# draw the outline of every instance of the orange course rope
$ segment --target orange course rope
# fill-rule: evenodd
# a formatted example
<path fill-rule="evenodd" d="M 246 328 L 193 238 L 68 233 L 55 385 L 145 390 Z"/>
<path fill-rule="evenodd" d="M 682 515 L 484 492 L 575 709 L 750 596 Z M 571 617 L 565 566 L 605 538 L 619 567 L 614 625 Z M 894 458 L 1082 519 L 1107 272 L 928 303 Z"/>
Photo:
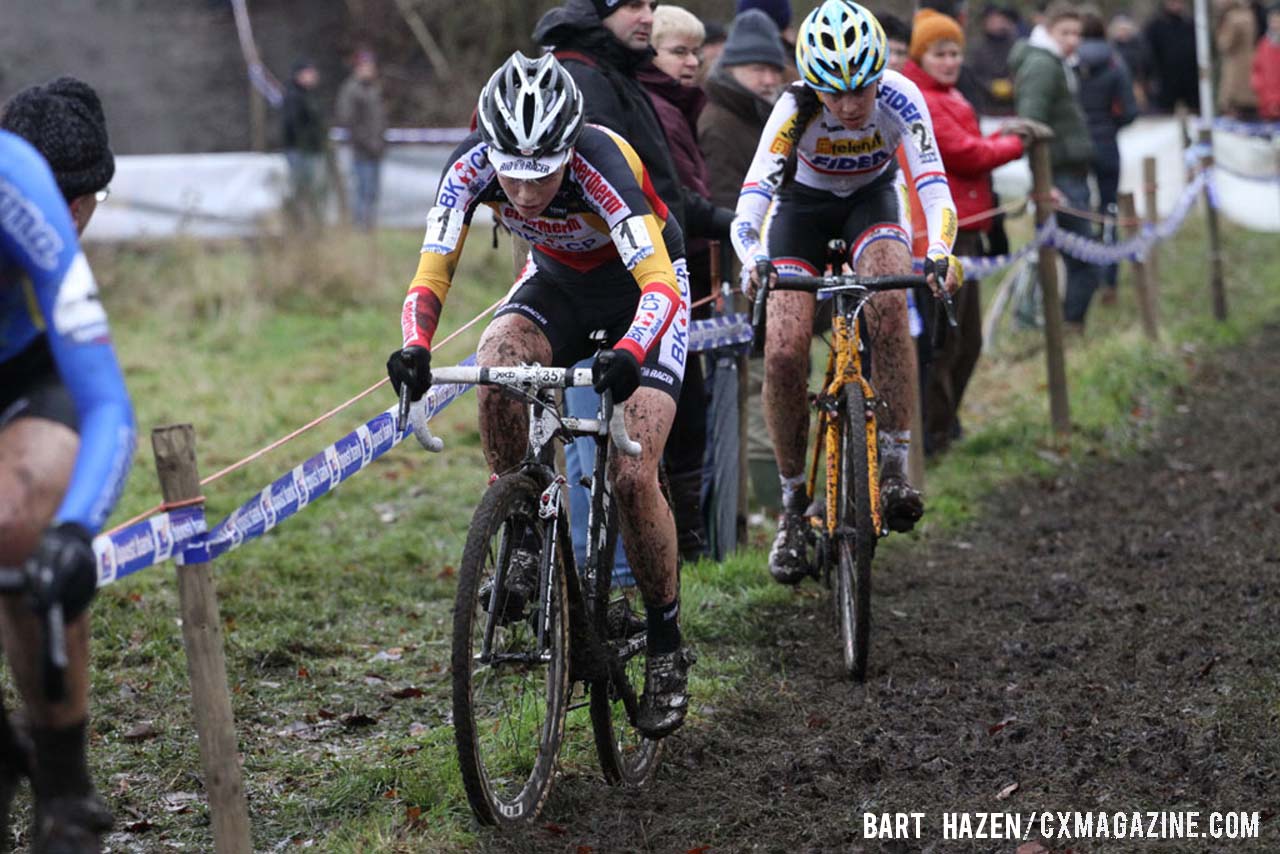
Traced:
<path fill-rule="evenodd" d="M 228 475 L 279 448 L 360 401 L 388 383 L 389 379 L 384 377 L 366 389 L 304 425 L 246 457 L 201 480 L 199 485 L 204 486 Z M 176 504 L 161 503 L 114 527 L 104 534 L 109 535 L 138 522 L 156 513 L 201 502 L 202 498 Z M 506 299 L 505 295 L 488 308 L 446 337 L 435 349 L 442 348 L 497 309 Z"/>

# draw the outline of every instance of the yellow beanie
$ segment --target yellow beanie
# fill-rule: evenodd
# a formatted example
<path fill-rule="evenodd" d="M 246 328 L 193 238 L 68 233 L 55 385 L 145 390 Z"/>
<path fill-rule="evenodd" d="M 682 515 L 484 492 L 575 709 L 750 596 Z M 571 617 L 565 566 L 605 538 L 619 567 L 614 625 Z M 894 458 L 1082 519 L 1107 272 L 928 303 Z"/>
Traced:
<path fill-rule="evenodd" d="M 963 30 L 959 23 L 951 17 L 931 9 L 921 9 L 914 17 L 912 25 L 912 33 L 909 49 L 909 57 L 918 63 L 931 44 L 943 40 L 956 41 L 963 50 L 965 38 Z"/>

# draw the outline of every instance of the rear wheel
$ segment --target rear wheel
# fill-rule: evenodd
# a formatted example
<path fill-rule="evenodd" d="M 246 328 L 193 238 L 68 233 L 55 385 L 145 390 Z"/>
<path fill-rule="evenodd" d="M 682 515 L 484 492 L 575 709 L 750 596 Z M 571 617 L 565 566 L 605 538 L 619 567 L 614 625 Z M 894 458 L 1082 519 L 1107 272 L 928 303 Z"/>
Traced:
<path fill-rule="evenodd" d="M 837 536 L 834 543 L 836 579 L 834 587 L 837 607 L 837 620 L 845 670 L 856 682 L 865 680 L 869 644 L 871 568 L 877 537 L 873 521 L 865 403 L 862 386 L 850 382 L 843 389 L 841 402 L 840 447 L 841 453 Z"/>
<path fill-rule="evenodd" d="M 555 523 L 539 519 L 540 485 L 525 473 L 503 476 L 487 490 L 472 519 L 460 568 L 454 616 L 452 663 L 454 728 L 462 778 L 473 811 L 483 823 L 509 825 L 534 819 L 550 791 L 567 709 L 569 682 L 568 631 L 569 626 L 564 561 L 553 533 Z M 490 617 L 491 590 L 496 586 L 497 614 L 503 614 L 511 556 L 523 531 L 526 548 L 539 550 L 540 579 L 521 619 Z"/>
<path fill-rule="evenodd" d="M 590 684 L 590 711 L 597 751 L 604 776 L 610 784 L 637 787 L 646 785 L 653 777 L 660 762 L 662 742 L 644 737 L 634 726 L 637 705 L 644 686 L 646 649 L 645 637 L 642 632 L 626 638 L 625 626 L 644 617 L 643 603 L 637 588 L 612 588 L 612 572 L 618 535 L 616 508 L 609 513 L 606 542 L 594 572 L 587 573 L 589 578 L 594 577 L 595 589 L 591 591 L 595 630 L 607 651 L 612 676 Z"/>

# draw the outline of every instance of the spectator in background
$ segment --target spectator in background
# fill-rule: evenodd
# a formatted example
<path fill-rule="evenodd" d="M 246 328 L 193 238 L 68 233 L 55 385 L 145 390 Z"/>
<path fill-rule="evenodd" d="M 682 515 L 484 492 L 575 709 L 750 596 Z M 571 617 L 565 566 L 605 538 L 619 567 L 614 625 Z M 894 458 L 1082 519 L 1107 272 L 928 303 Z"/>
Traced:
<path fill-rule="evenodd" d="M 992 218 L 974 219 L 995 206 L 990 173 L 998 166 L 1023 156 L 1024 142 L 1018 135 L 1000 133 L 984 138 L 973 106 L 955 89 L 963 60 L 964 33 L 956 19 L 922 10 L 914 19 L 910 44 L 910 58 L 902 72 L 919 87 L 929 109 L 938 146 L 961 225 L 952 251 L 958 256 L 979 256 L 985 253 L 983 235 L 990 229 Z M 976 365 L 982 347 L 981 306 L 977 279 L 969 279 L 956 294 L 957 329 L 946 328 L 942 346 L 933 350 L 923 389 L 923 419 L 926 449 L 937 454 L 961 434 L 958 411 L 963 393 Z M 918 217 L 923 225 L 923 210 Z"/>
<path fill-rule="evenodd" d="M 1065 204 L 1077 210 L 1089 210 L 1091 202 L 1088 178 L 1093 156 L 1093 146 L 1082 110 L 1076 98 L 1078 82 L 1066 63 L 1077 50 L 1081 40 L 1081 20 L 1079 10 L 1067 0 L 1056 0 L 1046 8 L 1042 24 L 1036 26 L 1027 40 L 1018 42 L 1010 54 L 1010 64 L 1014 77 L 1017 115 L 1048 125 L 1055 135 L 1049 144 L 1054 183 Z M 1065 320 L 1073 331 L 1082 332 L 1088 307 L 1098 283 L 1097 267 L 1064 254 L 1067 271 L 1067 284 L 1064 303 Z M 1059 228 L 1091 238 L 1096 237 L 1089 221 L 1060 211 L 1057 217 Z"/>
<path fill-rule="evenodd" d="M 709 102 L 698 121 L 698 141 L 709 171 L 711 199 L 718 207 L 734 207 L 764 127 L 783 86 L 786 68 L 791 64 L 773 19 L 756 8 L 739 14 L 732 23 L 720 62 L 711 72 L 705 86 Z M 748 463 L 757 501 L 774 511 L 781 507 L 776 463 L 760 405 L 760 389 L 763 376 L 763 359 L 753 359 L 749 371 L 748 436 Z M 737 281 L 736 272 L 726 266 L 721 275 L 731 281 Z M 723 254 L 732 259 L 732 251 Z"/>
<path fill-rule="evenodd" d="M 353 71 L 339 91 L 336 108 L 336 122 L 349 130 L 353 158 L 354 188 L 352 207 L 353 224 L 361 230 L 371 230 L 375 227 L 380 184 L 381 163 L 385 147 L 385 134 L 388 124 L 376 59 L 372 51 L 362 50 L 356 54 Z"/>
<path fill-rule="evenodd" d="M 654 54 L 651 44 L 655 0 L 568 0 L 561 6 L 548 11 L 539 21 L 532 36 L 537 43 L 552 48 L 583 94 L 587 121 L 615 131 L 631 144 L 646 167 L 657 192 L 683 230 L 686 236 L 727 237 L 732 211 L 718 212 L 706 199 L 682 187 L 665 134 L 649 96 L 636 77 L 638 69 L 649 62 Z"/>
<path fill-rule="evenodd" d="M 295 226 L 312 227 L 321 224 L 324 178 L 324 149 L 327 128 L 316 100 L 315 90 L 320 78 L 315 64 L 308 60 L 299 60 L 294 64 L 291 78 L 286 88 L 281 112 L 283 145 L 289 170 L 289 183 L 290 195 L 285 207 Z"/>
<path fill-rule="evenodd" d="M 887 67 L 891 70 L 901 73 L 909 57 L 909 46 L 911 38 L 911 27 L 904 21 L 892 13 L 884 12 L 877 12 L 876 16 L 885 32 L 888 51 Z"/>
<path fill-rule="evenodd" d="M 702 20 L 705 33 L 702 50 L 702 60 L 698 70 L 696 82 L 699 87 L 703 86 L 711 70 L 715 65 L 722 53 L 727 36 L 727 29 L 719 22 Z"/>
<path fill-rule="evenodd" d="M 1217 0 L 1215 8 L 1220 14 L 1215 33 L 1215 41 L 1220 63 L 1217 96 L 1218 108 L 1221 114 L 1244 120 L 1256 117 L 1258 100 L 1250 81 L 1254 53 L 1258 37 L 1254 14 L 1247 0 Z"/>
<path fill-rule="evenodd" d="M 1265 35 L 1256 45 L 1251 78 L 1254 89 L 1258 97 L 1260 118 L 1266 121 L 1280 121 L 1280 2 L 1271 6 L 1268 13 L 1268 27 Z"/>
<path fill-rule="evenodd" d="M 1184 0 L 1163 0 L 1160 9 L 1147 24 L 1144 33 L 1152 61 L 1150 84 L 1153 107 L 1162 112 L 1173 112 L 1179 102 L 1192 112 L 1199 111 L 1198 72 L 1194 24 L 1187 14 Z"/>
<path fill-rule="evenodd" d="M 744 12 L 754 9 L 758 9 L 768 15 L 777 27 L 781 39 L 790 50 L 794 50 L 796 35 L 795 28 L 791 26 L 792 16 L 791 4 L 790 0 L 737 0 L 736 15 L 740 15 Z"/>
<path fill-rule="evenodd" d="M 1117 196 L 1121 164 L 1117 139 L 1119 130 L 1133 121 L 1139 112 L 1128 71 L 1117 53 L 1105 38 L 1105 27 L 1099 10 L 1092 6 L 1082 6 L 1082 42 L 1074 58 L 1079 85 L 1077 95 L 1084 113 L 1094 148 L 1092 166 L 1098 188 L 1098 212 L 1113 218 L 1118 215 Z M 1109 265 L 1100 271 L 1104 303 L 1114 302 L 1117 277 L 1117 265 Z M 1114 224 L 1103 229 L 1109 243 L 1115 239 Z"/>
<path fill-rule="evenodd" d="M 708 99 L 696 82 L 705 30 L 698 18 L 681 7 L 662 4 L 653 13 L 652 45 L 656 53 L 651 64 L 639 68 L 637 78 L 646 90 L 664 130 L 681 186 L 687 191 L 709 201 L 708 170 L 697 141 L 696 125 Z M 668 441 L 664 458 L 677 530 L 677 545 L 683 560 L 692 561 L 703 554 L 706 542 L 701 504 L 703 461 L 707 438 L 707 405 L 701 359 L 692 356 L 687 363 L 676 416 Z M 690 304 L 707 296 L 711 290 L 709 242 L 700 236 L 685 240 L 690 280 Z M 695 317 L 709 314 L 705 308 L 697 310 Z"/>
<path fill-rule="evenodd" d="M 1018 36 L 1018 14 L 1013 8 L 989 2 L 982 11 L 982 33 L 980 39 L 970 47 L 965 60 L 980 85 L 981 97 L 972 105 L 984 115 L 1012 115 L 1014 111 L 1013 83 L 1008 61 L 1009 53 Z"/>
<path fill-rule="evenodd" d="M 1119 55 L 1129 72 L 1133 85 L 1134 95 L 1140 111 L 1146 111 L 1149 102 L 1148 87 L 1151 59 L 1145 39 L 1130 16 L 1123 14 L 1117 14 L 1111 19 L 1107 33 L 1108 39 Z"/>

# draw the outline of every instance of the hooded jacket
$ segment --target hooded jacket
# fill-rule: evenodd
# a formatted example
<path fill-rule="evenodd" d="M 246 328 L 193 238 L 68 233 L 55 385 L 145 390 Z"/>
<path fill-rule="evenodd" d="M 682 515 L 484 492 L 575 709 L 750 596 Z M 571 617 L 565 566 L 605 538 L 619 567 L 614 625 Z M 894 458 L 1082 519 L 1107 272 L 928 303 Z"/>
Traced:
<path fill-rule="evenodd" d="M 684 85 L 651 63 L 639 69 L 637 78 L 647 92 L 663 128 L 679 181 L 684 189 L 706 200 L 710 199 L 708 169 L 697 142 L 696 130 L 698 118 L 707 103 L 707 97 L 701 89 Z M 688 253 L 691 257 L 699 252 L 698 239 L 688 241 Z"/>
<path fill-rule="evenodd" d="M 1050 141 L 1051 164 L 1056 171 L 1084 172 L 1088 170 L 1093 156 L 1093 147 L 1082 110 L 1075 97 L 1075 78 L 1065 66 L 1057 46 L 1043 26 L 1037 26 L 1027 40 L 1017 42 L 1010 54 L 1010 68 L 1014 74 L 1016 114 L 1048 124 L 1056 136 Z"/>
<path fill-rule="evenodd" d="M 710 198 L 718 206 L 732 208 L 736 207 L 744 178 L 752 161 L 761 135 L 774 105 L 742 86 L 724 66 L 717 66 L 704 84 L 709 103 L 699 117 L 697 128 L 698 142 L 709 171 Z"/>
<path fill-rule="evenodd" d="M 643 162 L 657 192 L 687 236 L 727 237 L 727 224 L 722 220 L 723 234 L 715 234 L 715 210 L 709 201 L 682 187 L 662 125 L 647 93 L 636 77 L 639 68 L 649 62 L 654 54 L 651 48 L 640 51 L 629 50 L 603 26 L 590 0 L 566 0 L 565 4 L 547 12 L 536 25 L 533 36 L 537 43 L 552 48 L 583 94 L 587 121 L 613 130 L 631 144 Z"/>
<path fill-rule="evenodd" d="M 1106 40 L 1090 39 L 1082 43 L 1075 57 L 1078 82 L 1078 96 L 1095 149 L 1095 166 L 1101 171 L 1118 172 L 1120 168 L 1120 156 L 1117 141 L 1118 130 L 1136 119 L 1138 109 L 1130 76 L 1120 57 Z"/>
<path fill-rule="evenodd" d="M 990 228 L 991 219 L 965 223 L 966 218 L 993 209 L 994 201 L 991 186 L 991 171 L 1002 164 L 1019 158 L 1023 153 L 1023 144 L 1017 136 L 996 134 L 986 138 L 982 135 L 974 108 L 954 86 L 944 85 L 928 74 L 914 61 L 909 60 L 901 72 L 916 84 L 924 96 L 933 124 L 935 136 L 957 211 L 963 230 L 986 232 Z"/>

